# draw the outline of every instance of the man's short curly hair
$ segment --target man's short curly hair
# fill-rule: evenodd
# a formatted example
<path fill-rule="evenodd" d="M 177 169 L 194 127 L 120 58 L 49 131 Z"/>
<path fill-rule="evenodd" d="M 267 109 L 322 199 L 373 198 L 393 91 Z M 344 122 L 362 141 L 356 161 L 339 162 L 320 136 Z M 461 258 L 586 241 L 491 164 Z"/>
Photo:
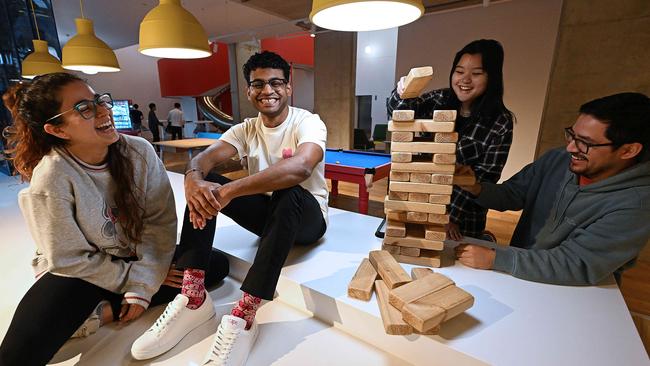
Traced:
<path fill-rule="evenodd" d="M 262 51 L 264 52 L 254 53 L 243 66 L 243 71 L 244 77 L 250 86 L 250 73 L 257 69 L 264 68 L 279 69 L 283 71 L 285 80 L 289 81 L 290 75 L 290 65 L 279 55 L 273 52 L 267 51 Z"/>

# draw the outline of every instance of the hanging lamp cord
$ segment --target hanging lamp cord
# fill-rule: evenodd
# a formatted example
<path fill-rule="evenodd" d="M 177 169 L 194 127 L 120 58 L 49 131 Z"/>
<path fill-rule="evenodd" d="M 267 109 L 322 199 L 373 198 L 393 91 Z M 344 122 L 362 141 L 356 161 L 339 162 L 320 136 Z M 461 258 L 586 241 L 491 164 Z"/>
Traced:
<path fill-rule="evenodd" d="M 83 8 L 83 4 L 82 0 L 80 0 L 80 4 L 81 16 L 82 18 L 86 18 L 84 17 Z"/>
<path fill-rule="evenodd" d="M 40 33 L 38 27 L 37 21 L 34 8 L 33 2 L 34 1 L 30 0 L 31 7 L 33 15 L 35 27 L 36 27 L 37 35 L 38 40 L 40 40 Z"/>

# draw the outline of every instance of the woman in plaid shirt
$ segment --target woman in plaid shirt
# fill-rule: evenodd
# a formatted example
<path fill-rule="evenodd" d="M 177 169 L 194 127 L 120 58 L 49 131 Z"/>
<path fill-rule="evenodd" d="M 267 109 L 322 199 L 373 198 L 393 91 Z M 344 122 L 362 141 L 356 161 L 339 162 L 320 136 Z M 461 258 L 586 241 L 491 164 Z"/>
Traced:
<path fill-rule="evenodd" d="M 471 166 L 478 181 L 497 183 L 507 159 L 512 140 L 513 124 L 516 116 L 505 107 L 503 100 L 503 74 L 502 70 L 504 54 L 502 46 L 498 41 L 481 39 L 471 42 L 458 52 L 454 58 L 450 75 L 450 88 L 434 90 L 412 99 L 401 99 L 405 77 L 401 78 L 387 103 L 388 114 L 392 116 L 392 111 L 400 109 L 414 110 L 416 118 L 431 119 L 434 110 L 445 109 L 457 110 L 456 130 L 459 134 L 456 152 L 458 164 Z M 472 195 L 454 185 L 450 208 L 450 221 L 447 227 L 448 236 L 454 240 L 460 240 L 463 235 L 481 238 L 485 229 L 487 210 L 474 203 Z"/>

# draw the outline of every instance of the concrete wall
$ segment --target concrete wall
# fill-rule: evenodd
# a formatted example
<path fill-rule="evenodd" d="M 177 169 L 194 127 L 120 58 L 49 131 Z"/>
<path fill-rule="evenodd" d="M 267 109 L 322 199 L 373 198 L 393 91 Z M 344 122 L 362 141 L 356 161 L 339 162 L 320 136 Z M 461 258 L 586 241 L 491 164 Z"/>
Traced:
<path fill-rule="evenodd" d="M 490 38 L 498 40 L 503 44 L 505 52 L 504 72 L 505 104 L 517 116 L 518 122 L 515 126 L 513 143 L 507 164 L 501 178 L 506 179 L 533 160 L 552 62 L 560 16 L 562 0 L 517 0 L 515 1 L 493 4 L 487 7 L 477 7 L 426 16 L 415 22 L 400 28 L 398 38 L 396 79 L 407 74 L 411 67 L 430 65 L 434 67 L 435 76 L 429 87 L 449 87 L 448 77 L 455 53 L 472 40 L 483 38 Z"/>
<path fill-rule="evenodd" d="M 355 80 L 356 58 L 356 33 L 348 32 L 325 32 L 317 35 L 315 42 L 314 91 L 315 105 L 314 110 L 326 124 L 328 131 L 328 147 L 348 149 L 352 146 L 352 138 L 355 107 Z"/>
<path fill-rule="evenodd" d="M 564 145 L 563 128 L 574 123 L 580 105 L 592 99 L 624 91 L 633 91 L 650 94 L 650 72 L 647 64 L 650 59 L 650 0 L 622 0 L 618 1 L 598 0 L 564 0 L 555 61 L 551 76 L 549 91 L 544 113 L 537 152 L 538 156 L 551 147 Z"/>
<path fill-rule="evenodd" d="M 372 121 L 371 132 L 374 131 L 375 124 L 386 124 L 388 120 L 386 110 L 386 101 L 395 85 L 395 74 L 398 28 L 394 28 L 385 30 L 368 32 L 359 32 L 357 36 L 356 92 L 356 96 L 363 95 L 372 95 Z"/>

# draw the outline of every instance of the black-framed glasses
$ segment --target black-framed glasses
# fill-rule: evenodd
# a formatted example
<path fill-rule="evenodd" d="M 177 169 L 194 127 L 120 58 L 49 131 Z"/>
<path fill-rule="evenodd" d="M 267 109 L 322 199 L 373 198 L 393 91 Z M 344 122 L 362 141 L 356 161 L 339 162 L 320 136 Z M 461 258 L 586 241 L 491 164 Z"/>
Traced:
<path fill-rule="evenodd" d="M 70 109 L 60 113 L 46 120 L 45 122 L 48 122 L 65 114 L 74 110 L 75 110 L 85 119 L 90 119 L 96 117 L 97 105 L 100 105 L 105 108 L 109 110 L 113 108 L 113 100 L 110 93 L 104 93 L 102 94 L 95 94 L 94 99 L 92 100 L 83 100 L 76 104 Z"/>
<path fill-rule="evenodd" d="M 279 90 L 283 88 L 288 82 L 286 79 L 274 78 L 267 81 L 256 79 L 250 82 L 249 85 L 252 88 L 258 91 L 259 91 L 263 90 L 266 84 L 270 85 L 274 90 Z"/>
<path fill-rule="evenodd" d="M 580 138 L 576 137 L 575 133 L 571 127 L 567 127 L 564 129 L 565 139 L 567 143 L 573 142 L 575 143 L 576 147 L 580 153 L 587 154 L 589 150 L 589 148 L 596 147 L 609 146 L 613 146 L 617 144 L 613 143 L 606 143 L 596 144 L 590 143 Z"/>

